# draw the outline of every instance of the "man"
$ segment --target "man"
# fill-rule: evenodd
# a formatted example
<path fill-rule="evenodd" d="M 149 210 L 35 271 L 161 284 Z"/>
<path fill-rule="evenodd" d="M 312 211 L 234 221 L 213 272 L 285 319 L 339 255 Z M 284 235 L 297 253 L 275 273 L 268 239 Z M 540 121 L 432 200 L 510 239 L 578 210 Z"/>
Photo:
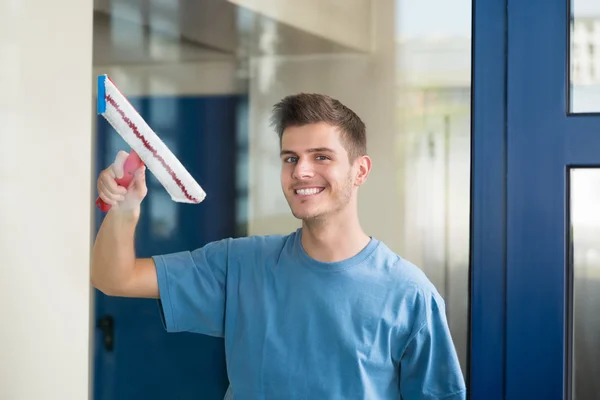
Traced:
<path fill-rule="evenodd" d="M 365 233 L 359 221 L 357 207 L 358 188 L 366 181 L 371 169 L 371 159 L 367 156 L 365 126 L 355 113 L 336 100 L 318 94 L 300 94 L 285 98 L 274 107 L 272 121 L 279 136 L 281 153 L 281 187 L 293 215 L 302 221 L 302 227 L 289 235 L 257 236 L 216 241 L 196 250 L 141 259 L 135 257 L 134 233 L 140 213 L 140 205 L 147 192 L 143 166 L 128 189 L 116 186 L 114 179 L 122 175 L 122 165 L 127 153 L 120 153 L 115 163 L 100 174 L 98 188 L 100 197 L 112 206 L 99 231 L 93 251 L 92 280 L 94 286 L 108 295 L 158 298 L 163 322 L 169 332 L 185 331 L 224 337 L 231 388 L 235 399 L 465 399 L 466 393 L 463 378 L 446 321 L 444 301 L 420 269 L 395 254 L 383 243 Z"/>

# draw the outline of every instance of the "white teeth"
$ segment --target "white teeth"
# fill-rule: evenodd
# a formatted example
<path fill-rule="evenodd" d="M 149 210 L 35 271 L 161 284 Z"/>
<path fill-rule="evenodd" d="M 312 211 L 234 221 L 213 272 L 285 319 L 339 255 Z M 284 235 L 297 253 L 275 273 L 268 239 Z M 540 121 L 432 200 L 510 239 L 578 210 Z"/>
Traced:
<path fill-rule="evenodd" d="M 313 195 L 318 193 L 322 190 L 319 188 L 309 188 L 307 189 L 300 189 L 296 190 L 296 193 L 300 195 Z"/>

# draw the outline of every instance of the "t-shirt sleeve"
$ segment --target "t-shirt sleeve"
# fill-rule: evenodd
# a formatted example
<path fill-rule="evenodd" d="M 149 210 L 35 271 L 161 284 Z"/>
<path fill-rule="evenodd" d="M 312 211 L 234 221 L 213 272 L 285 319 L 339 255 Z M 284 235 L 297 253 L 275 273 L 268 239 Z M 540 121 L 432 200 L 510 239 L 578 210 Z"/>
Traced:
<path fill-rule="evenodd" d="M 163 255 L 158 255 L 153 257 L 156 267 L 159 290 L 159 307 L 161 319 L 165 328 L 169 332 L 189 332 L 200 333 L 212 336 L 223 337 L 224 329 L 227 265 L 229 246 L 229 240 L 220 240 L 206 245 L 193 251 L 186 251 Z"/>
<path fill-rule="evenodd" d="M 446 319 L 444 302 L 437 292 L 426 294 L 420 291 L 415 309 L 417 317 L 414 330 L 400 359 L 400 388 L 402 399 L 407 400 L 411 399 L 462 400 L 466 398 L 466 390 L 462 372 Z"/>

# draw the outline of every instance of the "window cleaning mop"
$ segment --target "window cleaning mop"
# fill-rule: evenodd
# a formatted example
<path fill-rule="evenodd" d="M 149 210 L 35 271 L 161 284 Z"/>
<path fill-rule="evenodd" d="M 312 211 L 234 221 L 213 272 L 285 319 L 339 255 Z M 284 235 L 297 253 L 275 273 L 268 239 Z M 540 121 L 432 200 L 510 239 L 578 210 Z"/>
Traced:
<path fill-rule="evenodd" d="M 124 177 L 115 181 L 121 186 L 128 187 L 136 170 L 144 164 L 155 176 L 171 196 L 172 201 L 197 204 L 203 201 L 206 196 L 205 192 L 163 142 L 149 126 L 107 75 L 99 75 L 97 85 L 97 113 L 103 116 L 132 149 L 124 164 Z M 106 213 L 111 206 L 98 197 L 96 203 L 99 209 Z"/>

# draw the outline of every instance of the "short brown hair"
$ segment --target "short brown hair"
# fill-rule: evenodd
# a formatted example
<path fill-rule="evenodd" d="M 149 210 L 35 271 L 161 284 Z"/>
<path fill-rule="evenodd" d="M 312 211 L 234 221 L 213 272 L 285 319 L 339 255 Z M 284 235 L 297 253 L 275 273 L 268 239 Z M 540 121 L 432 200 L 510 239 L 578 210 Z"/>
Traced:
<path fill-rule="evenodd" d="M 302 93 L 294 95 L 287 96 L 273 106 L 273 111 L 270 124 L 274 126 L 281 142 L 284 130 L 291 126 L 300 126 L 314 123 L 325 122 L 340 129 L 342 134 L 342 141 L 349 155 L 349 159 L 352 163 L 356 158 L 367 154 L 366 137 L 366 127 L 360 118 L 350 109 L 337 100 L 326 95 L 311 93 Z"/>

